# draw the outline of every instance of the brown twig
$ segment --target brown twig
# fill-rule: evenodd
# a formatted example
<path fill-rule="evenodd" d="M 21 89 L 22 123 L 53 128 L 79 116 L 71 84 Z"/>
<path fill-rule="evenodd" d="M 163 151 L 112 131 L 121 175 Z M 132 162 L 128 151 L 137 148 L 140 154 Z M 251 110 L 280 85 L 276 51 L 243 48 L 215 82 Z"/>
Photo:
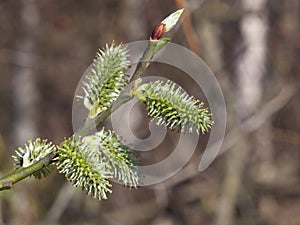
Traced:
<path fill-rule="evenodd" d="M 200 45 L 200 41 L 195 31 L 193 26 L 192 21 L 191 15 L 186 3 L 186 0 L 176 0 L 176 4 L 178 8 L 185 8 L 185 10 L 182 16 L 183 17 L 182 24 L 183 29 L 184 33 L 186 39 L 190 49 L 195 53 L 198 55 L 200 55 L 201 51 Z"/>

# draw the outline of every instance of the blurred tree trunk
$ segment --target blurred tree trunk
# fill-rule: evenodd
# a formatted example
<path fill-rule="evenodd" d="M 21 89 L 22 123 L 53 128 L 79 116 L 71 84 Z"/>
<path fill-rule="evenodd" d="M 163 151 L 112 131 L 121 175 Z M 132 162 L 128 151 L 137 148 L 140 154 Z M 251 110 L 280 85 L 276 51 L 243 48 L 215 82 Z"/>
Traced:
<path fill-rule="evenodd" d="M 37 65 L 35 53 L 36 47 L 36 33 L 38 28 L 39 16 L 37 7 L 34 0 L 22 0 L 20 3 L 20 32 L 15 45 L 15 53 L 14 57 L 15 71 L 13 77 L 13 85 L 12 92 L 13 96 L 15 117 L 14 122 L 12 138 L 15 146 L 23 145 L 27 140 L 35 138 L 37 134 L 36 122 L 37 100 L 38 96 L 37 89 L 35 82 L 35 69 Z M 36 216 L 34 212 L 34 199 L 30 199 L 26 188 L 18 189 L 12 198 L 11 205 L 12 210 L 16 216 L 12 218 L 11 224 L 32 224 L 32 219 Z"/>
<path fill-rule="evenodd" d="M 238 59 L 236 67 L 236 71 L 238 84 L 238 90 L 236 94 L 238 109 L 235 113 L 234 126 L 239 126 L 241 122 L 248 118 L 254 112 L 258 109 L 261 103 L 264 88 L 261 80 L 265 72 L 267 45 L 267 30 L 266 17 L 264 14 L 265 0 L 258 1 L 246 0 L 242 0 L 242 6 L 245 13 L 241 19 L 240 26 L 241 33 L 246 50 Z M 216 220 L 216 225 L 230 225 L 235 224 L 235 211 L 237 204 L 237 200 L 238 196 L 241 192 L 242 184 L 242 180 L 246 163 L 249 156 L 249 150 L 252 143 L 248 140 L 252 137 L 248 137 L 245 133 L 239 141 L 230 151 L 227 155 L 227 159 L 223 183 L 221 188 Z M 248 220 L 247 224 L 253 224 L 253 221 Z M 240 130 L 241 135 L 244 130 Z"/>
<path fill-rule="evenodd" d="M 17 146 L 21 145 L 29 139 L 36 137 L 37 130 L 35 122 L 36 112 L 36 106 L 38 94 L 35 82 L 35 69 L 37 65 L 35 53 L 36 43 L 36 33 L 39 19 L 38 10 L 35 4 L 34 0 L 22 0 L 20 12 L 21 16 L 20 35 L 16 42 L 15 53 L 14 57 L 15 69 L 13 80 L 13 98 L 15 110 L 15 118 L 12 137 Z"/>

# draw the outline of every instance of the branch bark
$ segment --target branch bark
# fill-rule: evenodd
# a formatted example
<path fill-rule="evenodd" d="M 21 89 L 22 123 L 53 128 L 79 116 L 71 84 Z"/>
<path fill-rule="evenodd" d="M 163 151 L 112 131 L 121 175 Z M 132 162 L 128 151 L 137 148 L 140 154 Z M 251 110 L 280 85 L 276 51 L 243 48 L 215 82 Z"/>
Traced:
<path fill-rule="evenodd" d="M 14 184 L 18 182 L 40 170 L 53 162 L 53 157 L 54 159 L 55 155 L 54 153 L 50 153 L 43 158 L 32 165 L 28 167 L 24 167 L 17 170 L 0 179 L 0 191 L 4 190 L 11 189 L 13 185 Z"/>

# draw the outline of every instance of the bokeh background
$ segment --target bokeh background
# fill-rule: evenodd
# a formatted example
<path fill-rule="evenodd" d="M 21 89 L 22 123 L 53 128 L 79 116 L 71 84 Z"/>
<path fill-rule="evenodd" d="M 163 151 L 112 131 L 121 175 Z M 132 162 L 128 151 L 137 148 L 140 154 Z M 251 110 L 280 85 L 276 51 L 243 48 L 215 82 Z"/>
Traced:
<path fill-rule="evenodd" d="M 196 169 L 205 147 L 209 134 L 201 136 L 198 147 L 189 163 L 175 176 L 161 184 L 129 190 L 116 183 L 108 200 L 98 201 L 85 196 L 80 190 L 76 190 L 64 179 L 63 175 L 54 172 L 46 179 L 39 181 L 29 178 L 15 185 L 12 190 L 0 192 L 0 225 L 58 224 L 153 225 L 227 225 L 235 224 L 252 225 L 300 225 L 300 103 L 299 99 L 300 15 L 300 0 L 164 0 L 88 0 L 84 1 L 74 0 L 0 0 L 0 176 L 4 175 L 13 169 L 11 157 L 15 149 L 30 139 L 37 137 L 46 138 L 58 144 L 66 137 L 72 135 L 72 103 L 77 84 L 85 70 L 90 64 L 98 49 L 113 41 L 123 43 L 148 39 L 154 26 L 170 13 L 181 7 L 187 8 L 181 24 L 171 35 L 172 41 L 192 50 L 206 62 L 215 74 L 224 92 L 228 113 L 226 134 L 220 155 L 208 169 L 200 173 Z M 162 74 L 180 84 L 191 94 L 205 101 L 205 97 L 191 79 L 182 78 L 179 71 L 159 65 L 151 65 L 145 75 Z M 148 164 L 159 161 L 168 156 L 177 142 L 179 133 L 168 132 L 165 141 L 153 151 L 141 154 L 141 162 Z M 149 137 L 148 118 L 144 116 L 133 116 L 136 120 L 132 128 L 139 138 Z M 132 113 L 146 113 L 142 105 L 137 105 Z"/>

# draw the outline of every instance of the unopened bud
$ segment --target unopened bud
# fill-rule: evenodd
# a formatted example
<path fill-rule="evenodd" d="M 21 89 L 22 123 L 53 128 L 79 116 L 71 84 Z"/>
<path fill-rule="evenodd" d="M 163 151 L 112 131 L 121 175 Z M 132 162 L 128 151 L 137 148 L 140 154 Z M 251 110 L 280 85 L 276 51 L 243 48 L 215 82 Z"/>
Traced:
<path fill-rule="evenodd" d="M 166 31 L 166 24 L 160 23 L 154 28 L 154 29 L 152 33 L 151 38 L 153 40 L 159 40 L 163 35 Z"/>

